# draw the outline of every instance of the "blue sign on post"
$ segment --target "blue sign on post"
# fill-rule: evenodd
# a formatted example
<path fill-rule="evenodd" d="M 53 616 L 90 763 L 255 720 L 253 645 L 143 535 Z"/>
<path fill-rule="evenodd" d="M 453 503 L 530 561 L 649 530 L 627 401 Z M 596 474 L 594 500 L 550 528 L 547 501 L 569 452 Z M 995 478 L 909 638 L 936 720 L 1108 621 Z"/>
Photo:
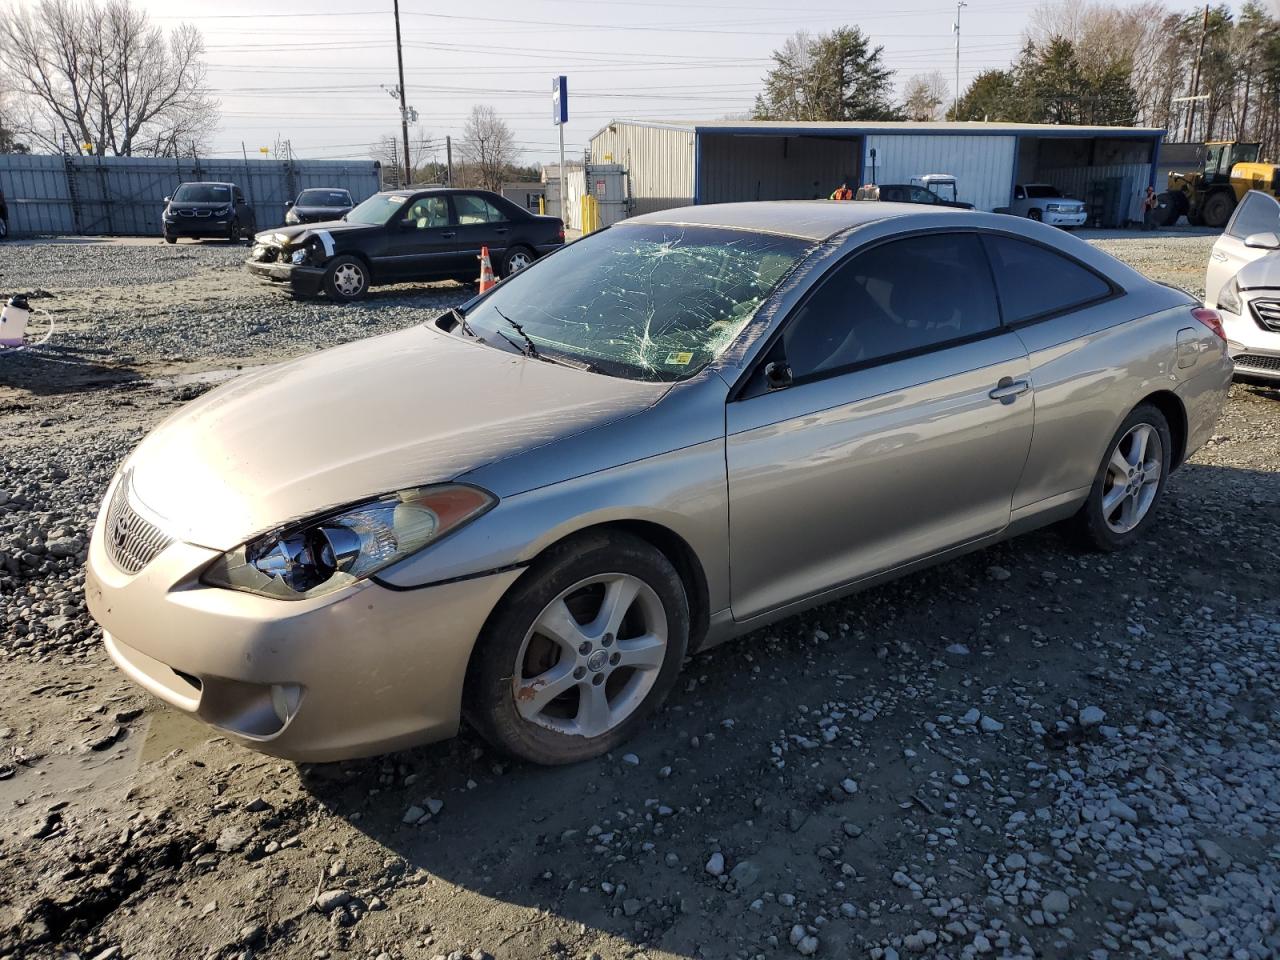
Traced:
<path fill-rule="evenodd" d="M 553 78 L 552 87 L 553 123 L 559 126 L 568 122 L 568 106 L 567 77 L 562 75 Z"/>

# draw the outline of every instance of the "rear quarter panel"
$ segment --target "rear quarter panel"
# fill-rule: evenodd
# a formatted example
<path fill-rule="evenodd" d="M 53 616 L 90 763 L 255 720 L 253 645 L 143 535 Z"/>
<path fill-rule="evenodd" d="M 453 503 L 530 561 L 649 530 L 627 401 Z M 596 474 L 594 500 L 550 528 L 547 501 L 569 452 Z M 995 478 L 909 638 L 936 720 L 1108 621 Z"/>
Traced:
<path fill-rule="evenodd" d="M 1144 282 L 1116 299 L 1079 312 L 1023 327 L 1019 331 L 1030 355 L 1036 415 L 1031 451 L 1012 506 L 1015 512 L 1067 498 L 1083 499 L 1092 483 L 1107 446 L 1123 419 L 1145 398 L 1162 391 L 1181 396 L 1188 383 L 1204 378 L 1205 388 L 1192 391 L 1198 398 L 1196 424 L 1188 412 L 1189 442 L 1203 434 L 1203 421 L 1216 418 L 1225 388 L 1230 375 L 1224 344 L 1189 313 L 1196 305 L 1186 294 Z"/>

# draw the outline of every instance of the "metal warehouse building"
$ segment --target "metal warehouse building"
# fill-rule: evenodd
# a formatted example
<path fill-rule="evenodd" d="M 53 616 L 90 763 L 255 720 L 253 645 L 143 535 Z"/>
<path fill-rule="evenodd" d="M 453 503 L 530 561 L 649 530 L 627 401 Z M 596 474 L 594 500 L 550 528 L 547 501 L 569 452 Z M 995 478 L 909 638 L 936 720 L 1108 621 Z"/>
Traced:
<path fill-rule="evenodd" d="M 1141 198 L 1148 184 L 1154 185 L 1163 129 L 970 122 L 827 122 L 614 120 L 591 137 L 591 162 L 624 164 L 636 214 L 680 205 L 754 200 L 826 198 L 843 180 L 853 187 L 866 183 L 908 183 L 912 177 L 943 172 L 957 177 L 960 198 L 985 211 L 1009 205 L 1015 184 L 1050 183 L 1067 195 L 1107 204 L 1120 220 L 1141 220 Z"/>

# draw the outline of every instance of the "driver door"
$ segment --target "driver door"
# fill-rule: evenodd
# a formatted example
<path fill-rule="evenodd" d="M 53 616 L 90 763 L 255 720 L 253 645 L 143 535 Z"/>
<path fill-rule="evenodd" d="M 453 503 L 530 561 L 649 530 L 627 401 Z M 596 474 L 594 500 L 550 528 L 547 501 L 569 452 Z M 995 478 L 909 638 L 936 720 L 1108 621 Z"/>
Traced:
<path fill-rule="evenodd" d="M 734 619 L 741 621 L 1001 531 L 1010 521 L 1012 499 L 1030 449 L 1033 420 L 1029 359 L 1018 335 L 1002 327 L 990 270 L 977 234 L 934 233 L 882 243 L 832 268 L 786 322 L 780 338 L 762 355 L 756 372 L 726 410 L 732 604 Z M 773 390 L 764 370 L 773 366 Z M 778 379 L 779 363 L 790 371 Z"/>
<path fill-rule="evenodd" d="M 1245 246 L 1245 238 L 1258 233 L 1280 233 L 1280 205 L 1274 197 L 1259 191 L 1251 191 L 1245 194 L 1223 232 L 1213 246 L 1205 282 L 1205 305 L 1216 309 L 1219 292 L 1245 265 L 1271 253 L 1270 249 Z"/>
<path fill-rule="evenodd" d="M 404 280 L 449 277 L 461 271 L 457 240 L 457 231 L 446 194 L 429 194 L 415 199 L 399 219 L 392 221 L 384 255 L 378 259 L 377 267 L 381 275 Z"/>

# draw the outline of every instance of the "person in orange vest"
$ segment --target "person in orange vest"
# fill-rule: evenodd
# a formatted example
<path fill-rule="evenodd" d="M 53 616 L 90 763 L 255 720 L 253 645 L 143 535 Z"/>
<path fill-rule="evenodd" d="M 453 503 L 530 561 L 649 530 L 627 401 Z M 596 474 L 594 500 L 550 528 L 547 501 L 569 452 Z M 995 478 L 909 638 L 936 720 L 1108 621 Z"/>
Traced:
<path fill-rule="evenodd" d="M 830 195 L 830 200 L 850 201 L 854 199 L 854 193 L 849 187 L 846 181 Z"/>

